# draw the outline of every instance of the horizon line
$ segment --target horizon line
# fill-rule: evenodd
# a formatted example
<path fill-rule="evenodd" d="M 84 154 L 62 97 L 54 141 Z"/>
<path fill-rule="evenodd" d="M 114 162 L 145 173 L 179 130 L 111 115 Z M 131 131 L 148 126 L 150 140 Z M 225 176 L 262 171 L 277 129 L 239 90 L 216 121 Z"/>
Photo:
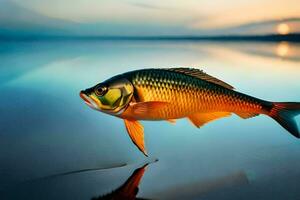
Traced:
<path fill-rule="evenodd" d="M 191 41 L 233 41 L 231 42 L 238 41 L 248 41 L 277 42 L 281 41 L 294 42 L 300 42 L 300 33 L 292 33 L 283 35 L 277 34 L 255 35 L 239 35 L 235 34 L 229 35 L 205 35 L 201 36 L 197 35 L 169 35 L 137 36 L 131 35 L 126 36 L 112 35 L 40 35 L 36 34 L 20 35 L 0 35 L 0 41 L 7 40 L 132 40 L 132 41 L 136 40 L 155 41 L 155 40 L 162 41 L 167 40 L 165 41 L 171 40 L 186 41 L 190 40 Z"/>

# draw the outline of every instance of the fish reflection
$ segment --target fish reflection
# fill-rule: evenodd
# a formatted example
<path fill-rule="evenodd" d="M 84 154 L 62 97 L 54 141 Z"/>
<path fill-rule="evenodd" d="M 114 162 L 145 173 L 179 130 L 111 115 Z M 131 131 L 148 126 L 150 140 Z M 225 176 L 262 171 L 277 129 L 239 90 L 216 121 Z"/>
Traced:
<path fill-rule="evenodd" d="M 177 185 L 166 189 L 161 192 L 153 194 L 161 199 L 186 199 L 198 197 L 224 188 L 248 185 L 249 183 L 248 177 L 244 171 L 237 171 L 237 172 L 205 181 L 199 181 L 181 185 Z M 143 176 L 147 168 L 148 164 L 147 164 L 135 170 L 129 178 L 118 188 L 110 193 L 98 197 L 94 197 L 90 200 L 147 200 L 144 198 L 138 198 L 136 197 L 138 193 L 139 189 L 138 187 Z"/>
<path fill-rule="evenodd" d="M 92 200 L 138 200 L 143 200 L 141 199 L 147 200 L 143 198 L 138 198 L 136 197 L 138 193 L 139 189 L 138 187 L 143 176 L 147 166 L 149 165 L 147 164 L 135 170 L 131 176 L 127 179 L 125 183 L 123 183 L 120 187 L 108 194 L 101 196 L 92 198 Z"/>
<path fill-rule="evenodd" d="M 198 128 L 212 121 L 235 114 L 244 119 L 246 119 L 263 114 L 272 118 L 293 135 L 299 139 L 300 134 L 294 117 L 300 113 L 300 103 L 296 102 L 277 102 L 267 101 L 260 99 L 235 91 L 234 87 L 224 82 L 197 69 L 187 68 L 167 68 L 165 69 L 146 69 L 129 72 L 115 76 L 95 86 L 80 92 L 81 97 L 89 107 L 94 109 L 123 119 L 128 133 L 131 139 L 141 152 L 147 156 L 144 141 L 144 132 L 143 127 L 138 120 L 166 120 L 173 123 L 176 119 L 183 118 L 187 118 Z"/>

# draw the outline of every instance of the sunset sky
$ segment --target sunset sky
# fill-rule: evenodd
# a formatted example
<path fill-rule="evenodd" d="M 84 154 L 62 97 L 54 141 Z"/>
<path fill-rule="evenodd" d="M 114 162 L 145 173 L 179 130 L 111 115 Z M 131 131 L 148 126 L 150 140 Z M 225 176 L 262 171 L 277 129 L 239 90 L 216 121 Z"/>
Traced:
<path fill-rule="evenodd" d="M 254 0 L 250 1 L 246 0 L 191 0 L 187 1 L 155 0 L 146 0 L 142 1 L 136 0 L 53 0 L 0 0 L 0 28 L 18 28 L 22 27 L 22 30 L 28 27 L 41 26 L 47 26 L 57 28 L 55 24 L 59 21 L 64 24 L 59 24 L 59 28 L 64 29 L 81 34 L 94 34 L 115 35 L 119 33 L 138 35 L 173 34 L 218 34 L 226 30 L 225 33 L 241 33 L 245 32 L 254 33 L 275 33 L 286 34 L 292 32 L 299 32 L 300 28 L 300 4 L 299 0 Z"/>

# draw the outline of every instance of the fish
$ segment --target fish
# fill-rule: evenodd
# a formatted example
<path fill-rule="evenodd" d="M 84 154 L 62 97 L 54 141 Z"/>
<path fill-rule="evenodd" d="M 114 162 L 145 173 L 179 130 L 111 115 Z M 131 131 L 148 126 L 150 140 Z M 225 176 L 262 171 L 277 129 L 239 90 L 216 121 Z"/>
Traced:
<path fill-rule="evenodd" d="M 244 119 L 254 117 L 262 114 L 271 117 L 295 137 L 299 138 L 300 135 L 295 118 L 300 112 L 300 102 L 274 102 L 264 100 L 236 91 L 234 87 L 227 83 L 196 68 L 154 68 L 150 69 L 143 69 L 127 72 L 117 75 L 80 92 L 80 96 L 88 106 L 95 110 L 123 119 L 127 131 L 132 141 L 145 156 L 148 156 L 145 146 L 143 125 L 139 122 L 142 120 L 148 120 L 152 121 L 165 120 L 174 124 L 177 119 L 186 118 L 190 120 L 192 124 L 199 128 L 206 124 L 215 120 L 230 116 L 234 114 Z"/>

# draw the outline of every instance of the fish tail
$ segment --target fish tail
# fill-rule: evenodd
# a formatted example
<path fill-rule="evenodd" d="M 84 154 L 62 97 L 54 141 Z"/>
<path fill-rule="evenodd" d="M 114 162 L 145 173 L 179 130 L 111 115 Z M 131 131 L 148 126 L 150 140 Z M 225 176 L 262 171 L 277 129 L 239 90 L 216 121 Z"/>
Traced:
<path fill-rule="evenodd" d="M 278 123 L 288 131 L 294 136 L 298 138 L 300 138 L 300 135 L 296 120 L 295 121 L 295 116 L 299 115 L 300 113 L 300 103 L 298 102 L 274 102 L 273 104 L 272 102 L 272 107 L 268 115 L 278 122 Z"/>

